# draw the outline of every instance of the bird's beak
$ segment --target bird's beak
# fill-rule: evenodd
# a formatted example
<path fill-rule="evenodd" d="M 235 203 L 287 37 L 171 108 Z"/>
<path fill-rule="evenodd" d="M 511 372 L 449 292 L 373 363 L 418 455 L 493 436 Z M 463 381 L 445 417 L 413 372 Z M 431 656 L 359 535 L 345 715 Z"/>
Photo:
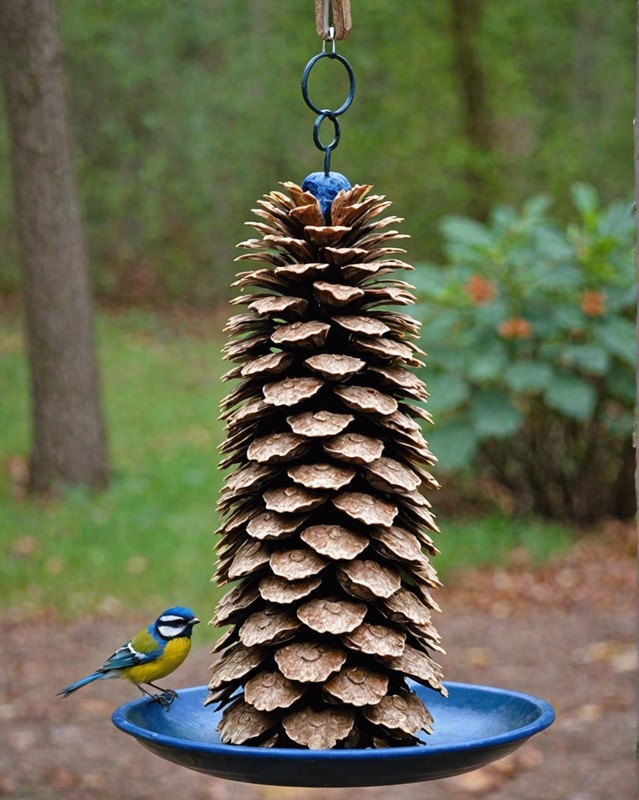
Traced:
<path fill-rule="evenodd" d="M 193 617 L 190 621 L 189 625 L 194 625 L 200 623 L 200 621 L 197 617 Z"/>

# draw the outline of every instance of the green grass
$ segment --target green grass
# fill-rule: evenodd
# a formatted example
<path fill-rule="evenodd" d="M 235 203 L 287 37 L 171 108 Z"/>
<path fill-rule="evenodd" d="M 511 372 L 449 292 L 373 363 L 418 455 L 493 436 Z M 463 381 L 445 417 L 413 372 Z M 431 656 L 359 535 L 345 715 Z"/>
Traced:
<path fill-rule="evenodd" d="M 213 592 L 209 581 L 214 565 L 212 532 L 217 524 L 214 508 L 221 481 L 216 448 L 222 434 L 217 407 L 223 391 L 219 378 L 223 368 L 217 339 L 174 331 L 158 316 L 128 314 L 114 318 L 99 318 L 98 338 L 113 471 L 112 484 L 106 493 L 95 496 L 85 491 L 69 491 L 62 499 L 41 503 L 12 499 L 7 463 L 25 457 L 28 451 L 26 371 L 17 326 L 4 323 L 0 331 L 4 350 L 0 365 L 0 383 L 3 387 L 0 415 L 0 451 L 4 468 L 0 477 L 0 582 L 4 605 L 33 609 L 50 608 L 72 617 L 93 609 L 116 610 L 123 606 L 156 608 L 178 603 L 213 608 Z"/>
<path fill-rule="evenodd" d="M 216 447 L 224 434 L 218 419 L 218 405 L 224 389 L 218 378 L 226 368 L 220 357 L 219 328 L 189 325 L 186 330 L 160 316 L 134 312 L 113 316 L 99 315 L 98 340 L 114 477 L 107 492 L 100 495 L 74 490 L 53 501 L 37 502 L 16 496 L 14 476 L 28 454 L 28 388 L 19 323 L 0 319 L 0 594 L 4 607 L 35 613 L 50 611 L 72 618 L 88 612 L 114 613 L 129 607 L 153 612 L 175 603 L 193 606 L 201 616 L 212 612 L 219 591 L 209 583 L 214 566 L 213 543 L 217 519 L 214 508 L 221 484 Z M 544 559 L 569 542 L 569 536 L 558 526 L 500 518 L 467 521 L 441 520 L 444 533 L 437 543 L 442 551 L 435 564 L 444 579 L 454 565 L 502 562 L 512 547 L 523 547 L 536 559 Z"/>

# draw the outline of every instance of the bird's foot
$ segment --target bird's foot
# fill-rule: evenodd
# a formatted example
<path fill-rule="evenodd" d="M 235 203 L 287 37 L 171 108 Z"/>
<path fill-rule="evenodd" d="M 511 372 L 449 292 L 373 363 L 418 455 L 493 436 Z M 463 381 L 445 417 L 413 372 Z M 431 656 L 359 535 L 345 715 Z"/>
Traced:
<path fill-rule="evenodd" d="M 153 699 L 161 704 L 164 708 L 168 708 L 172 703 L 178 696 L 178 693 L 174 690 L 168 689 L 159 694 L 153 695 Z"/>

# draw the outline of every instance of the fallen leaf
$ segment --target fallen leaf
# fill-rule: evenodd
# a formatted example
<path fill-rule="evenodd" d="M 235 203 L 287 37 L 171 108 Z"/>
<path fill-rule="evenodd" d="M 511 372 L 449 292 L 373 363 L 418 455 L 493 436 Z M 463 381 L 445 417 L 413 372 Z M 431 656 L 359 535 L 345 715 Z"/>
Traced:
<path fill-rule="evenodd" d="M 578 707 L 575 712 L 576 719 L 586 722 L 591 722 L 597 720 L 602 716 L 603 710 L 600 705 L 593 703 L 585 703 Z"/>
<path fill-rule="evenodd" d="M 488 650 L 483 647 L 470 647 L 467 652 L 467 657 L 471 666 L 477 668 L 484 668 L 493 663 L 493 658 Z"/>
<path fill-rule="evenodd" d="M 292 800 L 298 796 L 300 790 L 296 787 L 280 786 L 265 786 L 261 788 L 260 797 L 264 800 Z"/>
<path fill-rule="evenodd" d="M 8 738 L 9 745 L 11 749 L 20 752 L 25 752 L 31 749 L 35 746 L 37 739 L 35 732 L 31 730 L 18 730 L 10 731 Z"/>
<path fill-rule="evenodd" d="M 638 657 L 636 649 L 633 647 L 627 647 L 627 648 L 615 655 L 612 660 L 612 667 L 614 671 L 618 673 L 635 671 L 638 667 Z"/>
<path fill-rule="evenodd" d="M 475 796 L 484 795 L 496 789 L 503 783 L 505 779 L 503 775 L 491 765 L 455 777 L 452 781 L 458 790 Z"/>
<path fill-rule="evenodd" d="M 59 766 L 49 768 L 45 773 L 46 782 L 47 786 L 51 787 L 61 792 L 72 789 L 80 784 L 81 779 L 80 775 L 67 768 Z"/>

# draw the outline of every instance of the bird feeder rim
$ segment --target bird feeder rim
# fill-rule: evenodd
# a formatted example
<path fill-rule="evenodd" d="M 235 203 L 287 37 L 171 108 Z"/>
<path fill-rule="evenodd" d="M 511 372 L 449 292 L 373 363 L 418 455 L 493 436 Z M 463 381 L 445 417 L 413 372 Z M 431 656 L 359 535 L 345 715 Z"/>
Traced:
<path fill-rule="evenodd" d="M 367 748 L 314 750 L 289 748 L 266 748 L 177 737 L 170 717 L 189 694 L 205 694 L 206 686 L 182 689 L 170 710 L 162 714 L 156 712 L 150 700 L 136 700 L 117 708 L 112 717 L 113 724 L 159 755 L 173 762 L 217 777 L 267 785 L 281 785 L 281 765 L 286 762 L 293 768 L 291 785 L 308 786 L 329 786 L 386 785 L 428 780 L 465 772 L 489 763 L 517 748 L 532 736 L 548 728 L 555 719 L 554 709 L 546 701 L 525 693 L 497 687 L 456 682 L 444 682 L 450 698 L 438 698 L 443 707 L 448 705 L 454 714 L 455 736 L 459 733 L 459 741 L 451 740 L 450 730 L 445 742 L 416 745 L 376 749 Z M 489 713 L 491 706 L 495 714 L 505 714 L 514 708 L 527 711 L 528 719 L 524 724 L 510 719 L 509 728 L 500 733 L 474 738 L 468 733 L 468 714 L 482 715 Z M 365 777 L 361 782 L 343 781 L 329 774 L 321 778 L 327 782 L 304 783 L 304 765 L 333 764 L 340 775 L 347 769 L 364 770 Z M 145 721 L 149 727 L 143 727 L 130 719 L 132 711 L 152 711 Z M 210 767 L 194 766 L 193 762 L 198 756 L 211 761 Z M 427 690 L 412 681 L 408 681 L 410 688 L 418 692 Z M 242 773 L 242 763 L 251 765 L 251 775 Z M 202 707 L 198 714 L 206 715 L 215 713 Z M 192 708 L 183 712 L 191 718 Z M 174 730 L 174 735 L 163 732 Z"/>

